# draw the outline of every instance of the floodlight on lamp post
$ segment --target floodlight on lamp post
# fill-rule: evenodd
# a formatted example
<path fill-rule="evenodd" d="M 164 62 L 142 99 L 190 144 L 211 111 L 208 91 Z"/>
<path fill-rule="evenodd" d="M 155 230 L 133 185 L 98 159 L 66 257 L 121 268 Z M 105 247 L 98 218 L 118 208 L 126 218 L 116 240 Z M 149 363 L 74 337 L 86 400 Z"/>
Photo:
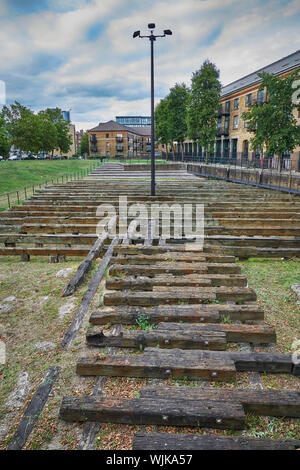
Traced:
<path fill-rule="evenodd" d="M 149 38 L 151 47 L 151 196 L 155 196 L 155 162 L 154 143 L 155 145 L 154 138 L 154 41 L 159 37 L 164 37 L 168 35 L 172 35 L 172 31 L 168 29 L 164 31 L 162 35 L 154 35 L 152 31 L 156 28 L 154 23 L 149 23 L 148 27 L 150 30 L 150 35 L 141 35 L 140 30 L 133 32 L 133 38 L 139 37 L 140 38 Z"/>

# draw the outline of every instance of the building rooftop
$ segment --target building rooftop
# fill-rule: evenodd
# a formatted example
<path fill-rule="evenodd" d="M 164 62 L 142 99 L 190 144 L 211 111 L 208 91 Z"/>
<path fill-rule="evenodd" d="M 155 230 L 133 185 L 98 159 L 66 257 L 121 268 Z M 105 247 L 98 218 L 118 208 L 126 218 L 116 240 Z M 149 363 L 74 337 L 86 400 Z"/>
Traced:
<path fill-rule="evenodd" d="M 99 132 L 125 131 L 136 134 L 142 136 L 151 135 L 151 128 L 149 127 L 129 127 L 118 123 L 112 120 L 109 121 L 104 123 L 100 123 L 95 127 L 91 129 L 89 129 L 89 132 Z"/>
<path fill-rule="evenodd" d="M 287 72 L 300 66 L 300 49 L 292 54 L 283 58 L 252 73 L 227 85 L 222 88 L 222 98 L 237 91 L 250 86 L 260 82 L 261 80 L 257 73 L 265 72 L 277 75 Z"/>
<path fill-rule="evenodd" d="M 151 127 L 149 126 L 137 127 L 133 127 L 131 126 L 127 128 L 134 130 L 133 131 L 136 133 L 142 136 L 151 136 Z"/>

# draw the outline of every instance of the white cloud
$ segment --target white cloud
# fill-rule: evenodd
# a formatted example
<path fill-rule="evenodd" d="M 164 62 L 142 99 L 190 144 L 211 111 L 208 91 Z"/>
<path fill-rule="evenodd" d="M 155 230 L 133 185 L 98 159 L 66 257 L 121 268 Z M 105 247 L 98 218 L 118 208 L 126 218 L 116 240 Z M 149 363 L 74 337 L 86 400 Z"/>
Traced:
<path fill-rule="evenodd" d="M 5 10 L 0 20 L 0 43 L 4 45 L 0 50 L 1 73 L 8 83 L 9 96 L 40 108 L 55 105 L 72 108 L 73 119 L 79 123 L 91 123 L 108 120 L 119 114 L 149 114 L 149 45 L 146 40 L 132 39 L 132 32 L 137 29 L 146 32 L 148 21 L 155 21 L 157 33 L 165 29 L 173 29 L 173 35 L 155 41 L 156 95 L 161 98 L 174 83 L 184 81 L 189 84 L 192 72 L 199 68 L 206 57 L 215 62 L 221 72 L 222 83 L 226 84 L 296 50 L 299 46 L 298 24 L 295 18 L 300 9 L 299 0 L 287 2 L 276 0 L 248 0 L 247 7 L 238 0 L 154 0 L 150 2 L 143 0 L 72 0 L 51 0 L 52 9 L 25 15 L 5 16 Z M 102 24 L 102 32 L 88 40 L 87 33 L 97 23 Z M 0 14 L 3 6 L 0 0 Z"/>

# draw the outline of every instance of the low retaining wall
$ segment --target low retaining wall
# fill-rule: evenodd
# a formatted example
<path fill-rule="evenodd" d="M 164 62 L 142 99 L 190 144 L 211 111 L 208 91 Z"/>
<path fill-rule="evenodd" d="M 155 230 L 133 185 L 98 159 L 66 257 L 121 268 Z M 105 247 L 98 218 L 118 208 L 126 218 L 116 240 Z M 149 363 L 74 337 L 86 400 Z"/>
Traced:
<path fill-rule="evenodd" d="M 182 163 L 168 163 L 166 164 L 156 164 L 155 167 L 156 170 L 163 170 L 167 171 L 174 170 L 185 170 L 186 168 L 186 164 Z M 152 165 L 148 164 L 125 164 L 124 167 L 124 171 L 146 171 L 146 170 L 150 171 Z"/>
<path fill-rule="evenodd" d="M 230 181 L 278 189 L 291 192 L 296 192 L 300 194 L 300 174 L 295 174 L 281 173 L 274 171 L 255 169 L 249 169 L 238 167 L 231 167 L 203 164 L 187 164 L 187 171 L 203 176 L 223 179 Z"/>

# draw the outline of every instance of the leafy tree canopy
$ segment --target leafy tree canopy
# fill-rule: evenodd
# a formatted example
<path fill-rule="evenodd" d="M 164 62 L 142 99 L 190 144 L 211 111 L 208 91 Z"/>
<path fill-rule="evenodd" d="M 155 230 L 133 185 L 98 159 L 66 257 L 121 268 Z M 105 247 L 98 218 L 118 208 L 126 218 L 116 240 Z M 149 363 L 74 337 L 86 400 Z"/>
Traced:
<path fill-rule="evenodd" d="M 85 132 L 82 137 L 80 145 L 80 154 L 83 155 L 86 153 L 89 153 L 89 147 L 88 134 L 89 133 Z"/>
<path fill-rule="evenodd" d="M 186 119 L 187 109 L 187 105 L 189 93 L 188 89 L 184 83 L 180 84 L 176 84 L 170 90 L 167 101 L 167 124 L 168 134 L 169 138 L 173 141 L 182 142 L 185 140 L 187 133 L 187 123 Z"/>
<path fill-rule="evenodd" d="M 188 102 L 187 111 L 187 116 L 188 136 L 194 140 L 198 140 L 199 144 L 211 151 L 213 143 L 217 134 L 217 113 L 219 106 L 221 94 L 221 84 L 219 78 L 219 71 L 213 63 L 208 60 L 206 60 L 198 71 L 192 74 L 192 81 L 191 90 Z"/>
<path fill-rule="evenodd" d="M 296 105 L 293 101 L 293 94 L 295 93 L 294 82 L 299 79 L 298 69 L 289 76 L 282 78 L 264 72 L 259 74 L 262 81 L 259 90 L 264 90 L 267 98 L 262 104 L 255 103 L 251 106 L 250 110 L 242 115 L 243 119 L 248 122 L 248 130 L 254 134 L 250 141 L 253 149 L 265 149 L 268 154 L 274 154 L 281 156 L 287 151 L 292 151 L 296 146 L 300 144 L 300 128 L 292 112 L 296 107 L 300 112 L 300 105 Z"/>
<path fill-rule="evenodd" d="M 0 155 L 6 157 L 8 156 L 11 145 L 11 142 L 8 133 L 6 124 L 4 118 L 0 117 Z"/>
<path fill-rule="evenodd" d="M 162 99 L 156 107 L 154 116 L 155 122 L 155 137 L 160 143 L 165 144 L 172 143 L 169 135 L 168 122 L 168 97 Z"/>
<path fill-rule="evenodd" d="M 62 112 L 59 108 L 40 111 L 37 115 L 33 111 L 17 102 L 9 106 L 4 106 L 0 114 L 0 119 L 7 135 L 9 139 L 9 143 L 14 145 L 16 148 L 26 152 L 37 153 L 41 151 L 48 152 L 53 152 L 57 147 L 63 152 L 68 152 L 72 141 L 69 129 L 69 125 L 63 118 Z"/>

